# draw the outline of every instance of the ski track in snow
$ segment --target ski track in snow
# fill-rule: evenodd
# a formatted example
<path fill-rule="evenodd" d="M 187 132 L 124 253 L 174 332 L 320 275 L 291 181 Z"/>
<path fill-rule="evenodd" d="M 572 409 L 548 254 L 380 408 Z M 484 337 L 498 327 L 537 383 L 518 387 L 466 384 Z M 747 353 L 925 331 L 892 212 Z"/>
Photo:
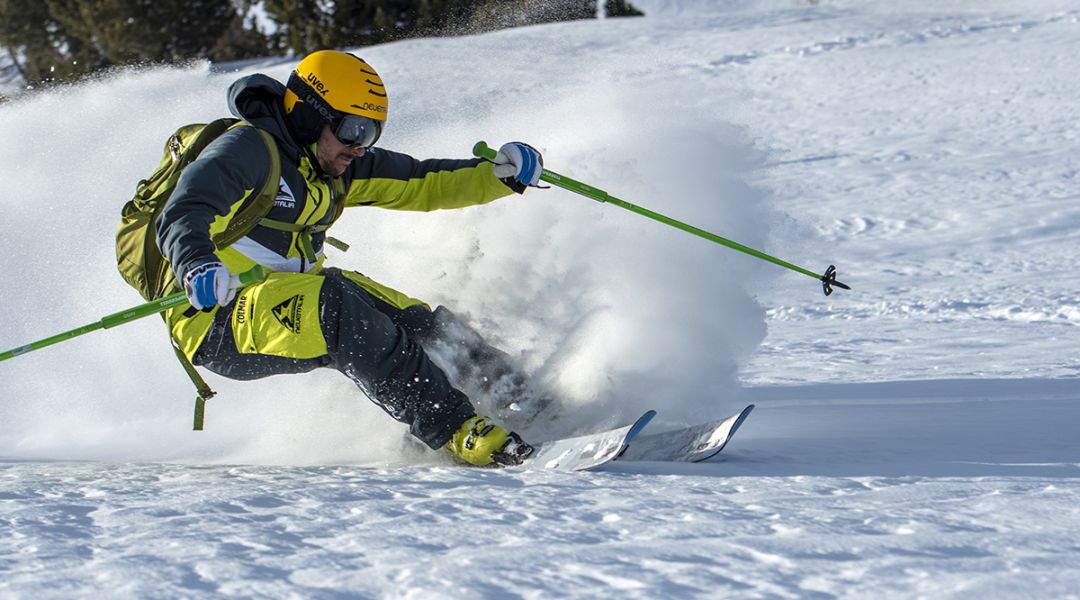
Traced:
<path fill-rule="evenodd" d="M 340 223 L 346 238 L 364 240 L 360 251 L 336 259 L 417 295 L 463 309 L 481 329 L 567 398 L 564 410 L 590 422 L 618 421 L 651 406 L 661 412 L 653 428 L 723 416 L 750 402 L 758 406 L 725 452 L 709 464 L 615 463 L 588 474 L 462 468 L 406 442 L 383 415 L 330 373 L 244 384 L 218 381 L 205 434 L 189 434 L 190 393 L 154 323 L 95 334 L 0 365 L 6 427 L 0 443 L 0 597 L 459 597 L 1080 598 L 1080 276 L 1080 88 L 1073 63 L 1080 52 L 1080 9 L 1061 1 L 904 2 L 748 0 L 637 0 L 648 18 L 532 27 L 464 38 L 408 41 L 362 51 L 392 82 L 395 119 L 387 141 L 418 155 L 460 156 L 477 138 L 534 140 L 555 170 L 815 270 L 834 262 L 852 290 L 824 298 L 816 282 L 560 192 L 429 218 L 376 213 Z M 130 294 L 111 270 L 114 210 L 156 161 L 161 141 L 176 125 L 220 116 L 224 88 L 236 75 L 164 68 L 87 84 L 0 107 L 0 163 L 23 167 L 0 172 L 5 220 L 0 292 L 5 308 L 70 306 L 27 312 L 0 332 L 3 349 L 108 314 Z M 70 195 L 72 184 L 87 195 L 65 208 L 89 233 L 75 239 L 54 222 L 49 202 Z M 284 78 L 293 61 L 272 59 L 243 69 Z M 151 386 L 125 367 L 135 361 L 159 376 Z M 63 191 L 52 187 L 56 164 L 70 165 Z M 28 151 L 24 138 L 48 142 Z"/>

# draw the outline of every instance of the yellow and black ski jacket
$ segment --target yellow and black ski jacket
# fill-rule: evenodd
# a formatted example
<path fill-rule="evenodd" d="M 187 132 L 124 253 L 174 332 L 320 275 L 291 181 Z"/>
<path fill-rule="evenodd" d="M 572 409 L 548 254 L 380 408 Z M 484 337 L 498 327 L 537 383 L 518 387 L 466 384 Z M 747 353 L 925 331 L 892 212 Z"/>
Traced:
<path fill-rule="evenodd" d="M 157 221 L 157 243 L 180 282 L 188 271 L 206 262 L 221 261 L 235 274 L 259 264 L 270 271 L 308 273 L 321 269 L 327 228 L 349 207 L 371 206 L 400 210 L 424 211 L 458 208 L 486 203 L 514 192 L 494 175 L 492 163 L 478 159 L 453 160 L 447 159 L 418 160 L 408 155 L 373 147 L 362 157 L 355 159 L 340 178 L 331 178 L 322 173 L 311 151 L 300 147 L 289 133 L 282 104 L 285 85 L 264 75 L 252 75 L 236 81 L 229 89 L 230 109 L 237 117 L 272 134 L 277 144 L 281 174 L 276 202 L 264 221 L 254 227 L 246 236 L 225 249 L 215 248 L 210 236 L 224 229 L 230 219 L 262 190 L 271 169 L 267 145 L 252 127 L 234 127 L 212 142 L 183 173 Z M 213 313 L 202 313 L 191 318 L 182 318 L 178 309 L 167 315 L 173 335 L 190 359 L 211 325 Z"/>

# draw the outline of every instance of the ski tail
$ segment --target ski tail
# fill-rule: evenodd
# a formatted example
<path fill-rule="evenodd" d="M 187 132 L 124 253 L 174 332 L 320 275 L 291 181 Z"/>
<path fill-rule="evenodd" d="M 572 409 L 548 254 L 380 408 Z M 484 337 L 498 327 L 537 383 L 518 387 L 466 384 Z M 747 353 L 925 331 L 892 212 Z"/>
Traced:
<path fill-rule="evenodd" d="M 641 461 L 661 461 L 702 462 L 719 454 L 746 420 L 753 409 L 755 405 L 748 405 L 743 410 L 724 419 L 653 434 L 639 436 L 634 442 L 621 456 L 620 460 Z"/>

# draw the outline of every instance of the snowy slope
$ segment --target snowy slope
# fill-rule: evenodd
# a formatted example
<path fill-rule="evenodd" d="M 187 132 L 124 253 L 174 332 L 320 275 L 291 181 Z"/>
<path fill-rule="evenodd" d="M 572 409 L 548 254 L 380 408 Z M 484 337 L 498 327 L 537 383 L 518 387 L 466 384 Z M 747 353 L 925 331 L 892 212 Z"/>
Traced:
<path fill-rule="evenodd" d="M 1080 330 L 1080 86 L 1073 63 L 1080 50 L 1080 8 L 1063 0 L 915 1 L 636 0 L 649 17 L 540 26 L 456 39 L 420 40 L 361 49 L 391 89 L 392 115 L 384 145 L 420 156 L 466 156 L 475 141 L 527 140 L 542 149 L 552 169 L 819 272 L 832 263 L 854 290 L 823 297 L 818 283 L 622 211 L 552 189 L 464 211 L 420 215 L 358 210 L 335 229 L 354 249 L 331 260 L 463 314 L 563 399 L 563 412 L 586 426 L 623 421 L 646 407 L 659 409 L 657 427 L 726 415 L 750 401 L 759 406 L 721 459 L 704 465 L 622 463 L 585 475 L 463 469 L 405 440 L 404 432 L 333 372 L 239 384 L 215 378 L 206 433 L 189 432 L 192 391 L 153 319 L 90 335 L 0 364 L 0 596 L 260 597 L 648 597 L 1078 597 L 1080 588 Z M 197 67 L 127 72 L 0 107 L 2 349 L 90 322 L 139 300 L 115 275 L 111 239 L 119 206 L 157 161 L 161 143 L 174 127 L 223 114 L 223 90 L 236 76 Z M 244 70 L 286 78 L 291 62 L 269 61 Z"/>

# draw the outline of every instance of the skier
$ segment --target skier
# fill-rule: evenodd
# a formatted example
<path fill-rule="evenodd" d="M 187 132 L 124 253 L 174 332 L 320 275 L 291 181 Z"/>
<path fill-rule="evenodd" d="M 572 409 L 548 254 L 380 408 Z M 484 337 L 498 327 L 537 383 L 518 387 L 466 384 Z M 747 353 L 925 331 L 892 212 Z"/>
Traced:
<path fill-rule="evenodd" d="M 388 98 L 380 76 L 367 62 L 351 54 L 323 49 L 302 59 L 285 84 L 258 73 L 233 82 L 228 93 L 231 112 L 254 127 L 233 127 L 211 143 L 183 173 L 157 221 L 157 244 L 197 312 L 174 309 L 166 316 L 177 346 L 191 361 L 227 378 L 246 380 L 329 367 L 344 373 L 393 418 L 409 425 L 411 433 L 433 449 L 445 447 L 457 458 L 473 465 L 520 464 L 533 450 L 519 435 L 478 414 L 469 398 L 432 362 L 422 346 L 456 323 L 449 310 L 429 306 L 357 273 L 324 267 L 325 230 L 349 207 L 376 206 L 390 209 L 424 211 L 480 205 L 536 185 L 542 171 L 541 154 L 519 141 L 503 145 L 494 164 L 479 159 L 419 161 L 407 155 L 375 147 L 388 117 Z M 240 240 L 219 250 L 211 240 L 263 186 L 272 168 L 268 149 L 256 128 L 271 133 L 280 156 L 280 185 L 272 211 Z M 238 290 L 230 288 L 230 276 L 258 264 L 272 273 L 262 282 Z M 482 344 L 471 350 L 474 357 L 489 358 L 498 352 Z"/>

